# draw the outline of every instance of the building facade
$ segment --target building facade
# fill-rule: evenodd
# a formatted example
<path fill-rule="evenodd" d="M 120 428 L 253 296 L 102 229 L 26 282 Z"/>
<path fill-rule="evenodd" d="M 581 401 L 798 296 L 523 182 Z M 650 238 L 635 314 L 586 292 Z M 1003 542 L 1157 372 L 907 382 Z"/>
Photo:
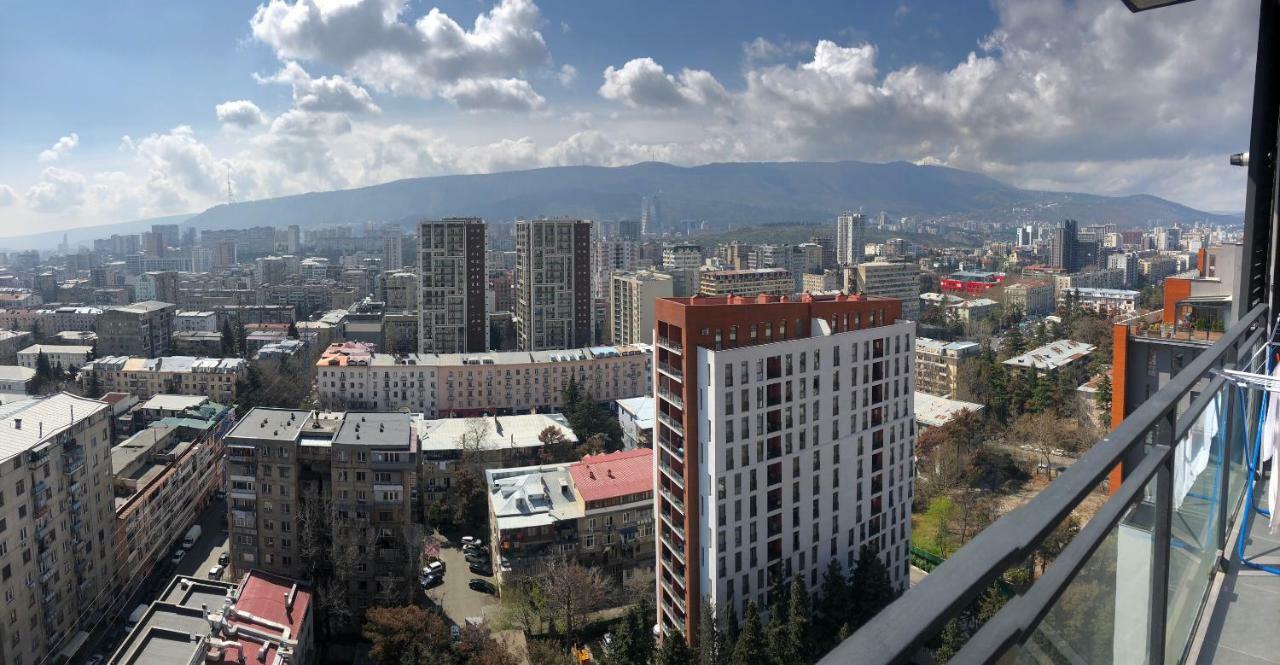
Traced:
<path fill-rule="evenodd" d="M 1054 286 L 1046 282 L 1021 282 L 1005 286 L 1004 293 L 1006 307 L 1020 311 L 1029 316 L 1039 316 L 1052 313 L 1056 306 Z"/>
<path fill-rule="evenodd" d="M 81 385 L 87 386 L 95 373 L 102 392 L 122 392 L 132 394 L 140 399 L 147 399 L 158 394 L 172 394 L 206 396 L 223 404 L 234 404 L 237 391 L 237 382 L 247 369 L 247 361 L 239 358 L 200 358 L 188 356 L 172 356 L 161 358 L 134 358 L 123 356 L 108 356 L 96 359 L 82 366 L 79 378 Z"/>
<path fill-rule="evenodd" d="M 98 319 L 98 353 L 102 355 L 122 355 L 154 358 L 167 355 L 170 349 L 170 340 L 173 330 L 173 321 L 176 311 L 176 305 L 158 301 L 145 301 L 124 306 L 107 308 Z"/>
<path fill-rule="evenodd" d="M 818 588 L 820 576 L 832 559 L 851 569 L 863 544 L 874 546 L 888 567 L 895 589 L 905 589 L 908 575 L 915 428 L 913 418 L 913 323 L 902 320 L 899 300 L 841 295 L 792 301 L 763 297 L 666 299 L 658 302 L 655 444 L 658 626 L 663 633 L 697 634 L 704 598 L 719 612 L 743 614 L 748 601 L 766 608 L 765 594 L 771 585 L 800 575 L 809 588 Z"/>
<path fill-rule="evenodd" d="M 964 360 L 978 355 L 980 347 L 976 342 L 966 341 L 948 342 L 921 337 L 916 339 L 914 350 L 916 390 L 943 397 L 954 397 L 958 392 L 959 387 L 958 374 L 959 366 Z"/>
<path fill-rule="evenodd" d="M 424 353 L 455 353 L 487 351 L 488 333 L 485 300 L 487 274 L 485 269 L 486 223 L 479 218 L 447 218 L 442 220 L 422 221 L 418 227 L 418 259 L 421 282 L 418 303 L 418 351 Z"/>
<path fill-rule="evenodd" d="M 5 497 L 0 512 L 0 584 L 5 618 L 0 623 L 0 662 L 15 665 L 34 665 L 54 659 L 78 634 L 101 618 L 113 599 L 110 589 L 115 575 L 114 543 L 107 538 L 113 531 L 114 500 L 111 483 L 109 407 L 104 402 L 62 394 L 8 404 L 0 414 L 0 496 Z"/>
<path fill-rule="evenodd" d="M 591 287 L 591 249 L 592 223 L 586 220 L 555 218 L 516 221 L 516 242 L 517 248 L 515 321 L 517 334 L 517 347 L 524 352 L 585 346 L 592 344 L 593 330 Z"/>
<path fill-rule="evenodd" d="M 839 264 L 848 266 L 862 263 L 865 253 L 865 233 L 866 219 L 865 215 L 859 212 L 844 212 L 837 216 L 836 251 L 836 260 Z"/>
<path fill-rule="evenodd" d="M 703 271 L 698 272 L 699 280 L 699 294 L 706 296 L 722 296 L 739 295 L 754 296 L 761 293 L 772 296 L 794 295 L 795 280 L 790 272 L 783 268 L 759 268 L 755 269 Z"/>
<path fill-rule="evenodd" d="M 846 292 L 874 296 L 894 298 L 902 300 L 902 317 L 909 320 L 918 320 L 920 312 L 919 266 L 913 263 L 877 262 L 858 264 L 847 272 Z"/>
<path fill-rule="evenodd" d="M 601 402 L 647 394 L 650 387 L 652 354 L 650 345 L 609 346 L 534 352 L 493 352 L 482 354 L 412 354 L 398 355 L 375 353 L 365 345 L 350 343 L 329 346 L 317 362 L 317 388 L 321 403 L 327 407 L 378 410 L 407 410 L 430 417 L 502 415 L 559 410 L 562 390 L 571 379 Z"/>
<path fill-rule="evenodd" d="M 614 272 L 610 281 L 610 342 L 616 344 L 651 343 L 654 326 L 654 303 L 658 298 L 671 297 L 673 293 L 673 281 L 669 275 L 648 271 L 634 272 Z"/>

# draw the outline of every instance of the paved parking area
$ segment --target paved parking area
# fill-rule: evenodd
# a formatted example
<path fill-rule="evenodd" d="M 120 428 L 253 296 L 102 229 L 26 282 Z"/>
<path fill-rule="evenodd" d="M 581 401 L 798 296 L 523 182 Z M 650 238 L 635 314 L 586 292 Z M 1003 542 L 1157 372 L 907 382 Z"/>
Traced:
<path fill-rule="evenodd" d="M 206 578 L 210 568 L 217 564 L 218 555 L 229 550 L 229 535 L 221 520 L 226 514 L 226 502 L 214 499 L 202 511 L 199 522 L 202 528 L 202 534 L 196 543 L 177 566 L 174 574 Z M 230 571 L 226 571 L 221 579 L 225 580 L 232 579 Z"/>
<path fill-rule="evenodd" d="M 468 585 L 471 579 L 477 577 L 496 584 L 495 578 L 476 575 L 471 572 L 459 546 L 449 543 L 443 537 L 433 536 L 441 544 L 440 557 L 445 564 L 446 570 L 443 583 L 426 591 L 426 595 L 431 601 L 440 606 L 449 620 L 461 626 L 467 617 L 481 617 L 490 621 L 495 619 L 498 608 L 498 597 L 470 589 Z"/>

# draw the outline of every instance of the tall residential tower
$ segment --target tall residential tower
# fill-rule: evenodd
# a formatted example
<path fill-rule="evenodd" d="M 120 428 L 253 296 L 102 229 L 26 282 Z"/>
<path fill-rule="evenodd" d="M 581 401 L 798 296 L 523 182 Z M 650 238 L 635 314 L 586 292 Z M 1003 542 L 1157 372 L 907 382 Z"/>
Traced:
<path fill-rule="evenodd" d="M 419 222 L 417 253 L 421 283 L 419 303 L 419 353 L 457 353 L 480 352 L 487 350 L 488 330 L 485 301 L 486 279 L 485 259 L 486 223 L 479 218 L 448 218 Z"/>
<path fill-rule="evenodd" d="M 522 351 L 574 348 L 592 345 L 593 328 L 591 282 L 591 247 L 592 221 L 562 218 L 516 220 L 517 251 L 515 319 L 518 347 Z"/>

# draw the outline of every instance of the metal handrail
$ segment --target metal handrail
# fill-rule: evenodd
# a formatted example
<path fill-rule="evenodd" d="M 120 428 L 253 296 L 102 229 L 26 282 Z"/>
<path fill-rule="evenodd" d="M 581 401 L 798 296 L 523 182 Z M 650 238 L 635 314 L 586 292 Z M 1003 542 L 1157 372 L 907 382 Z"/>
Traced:
<path fill-rule="evenodd" d="M 1176 419 L 1178 404 L 1212 368 L 1236 359 L 1231 354 L 1260 335 L 1268 307 L 1259 305 L 1192 361 L 1163 388 L 1145 401 L 1113 431 L 1023 507 L 1001 517 L 961 548 L 916 587 L 911 589 L 824 657 L 819 665 L 854 663 L 896 663 L 906 661 L 916 648 L 941 631 L 946 622 L 963 610 L 1010 567 L 1028 558 L 1068 514 L 1121 462 L 1132 448 L 1143 444 L 1149 431 L 1165 422 L 1173 435 L 1191 425 Z M 1024 625 L 1036 626 L 1065 586 L 1096 549 L 1111 524 L 1093 526 L 1094 522 L 1106 523 L 1114 512 L 1116 521 L 1130 502 L 1119 500 L 1119 491 L 1059 556 L 1052 568 L 1064 571 L 1052 577 L 1047 572 L 1032 588 L 1042 583 L 1050 585 L 1035 594 L 1029 592 L 1013 606 L 1026 615 L 1014 618 L 1014 612 L 1000 612 L 1011 617 L 980 631 L 969 640 L 973 650 L 995 655 L 1023 633 Z M 1126 492 L 1142 487 L 1168 462 L 1169 449 L 1145 456 L 1119 489 Z M 1170 438 L 1165 445 L 1170 449 L 1179 438 Z"/>

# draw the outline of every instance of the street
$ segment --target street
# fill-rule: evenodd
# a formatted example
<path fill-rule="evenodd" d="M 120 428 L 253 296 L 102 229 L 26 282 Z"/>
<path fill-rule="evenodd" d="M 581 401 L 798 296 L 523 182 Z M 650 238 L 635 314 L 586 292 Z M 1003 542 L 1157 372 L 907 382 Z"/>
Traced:
<path fill-rule="evenodd" d="M 181 562 L 177 565 L 173 575 L 185 575 L 207 579 L 210 568 L 216 565 L 220 553 L 229 551 L 228 534 L 222 523 L 222 519 L 226 514 L 225 500 L 212 499 L 200 515 L 199 522 L 202 528 L 202 534 L 193 547 L 186 554 Z M 233 578 L 230 571 L 225 571 L 221 579 L 225 581 Z"/>
<path fill-rule="evenodd" d="M 463 625 L 467 617 L 481 617 L 489 621 L 494 620 L 498 607 L 498 600 L 496 596 L 470 589 L 468 585 L 471 579 L 479 577 L 496 585 L 496 577 L 485 577 L 471 573 L 460 547 L 448 542 L 443 536 L 436 534 L 428 537 L 440 542 L 440 557 L 446 568 L 443 583 L 426 591 L 427 598 L 441 607 L 448 619 L 455 624 Z"/>

